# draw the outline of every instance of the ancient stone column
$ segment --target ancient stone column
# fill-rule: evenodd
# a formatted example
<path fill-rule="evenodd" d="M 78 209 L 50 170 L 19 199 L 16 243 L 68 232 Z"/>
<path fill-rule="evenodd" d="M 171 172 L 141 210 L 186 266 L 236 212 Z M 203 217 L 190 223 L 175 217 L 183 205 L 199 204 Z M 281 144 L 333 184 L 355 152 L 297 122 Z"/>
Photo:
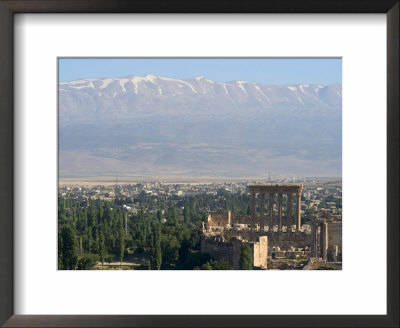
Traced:
<path fill-rule="evenodd" d="M 320 228 L 320 235 L 319 237 L 320 249 L 319 255 L 322 259 L 323 255 L 323 226 L 321 223 Z"/>
<path fill-rule="evenodd" d="M 273 193 L 269 193 L 269 210 L 270 220 L 269 229 L 272 233 L 273 229 L 273 199 L 274 195 Z"/>
<path fill-rule="evenodd" d="M 296 194 L 297 198 L 296 216 L 296 230 L 299 231 L 301 226 L 301 192 L 299 192 Z"/>
<path fill-rule="evenodd" d="M 327 232 L 327 224 L 325 221 L 321 226 L 321 239 L 320 243 L 321 251 L 321 256 L 323 260 L 327 260 L 327 243 L 328 239 Z"/>
<path fill-rule="evenodd" d="M 313 257 L 314 257 L 315 249 L 315 225 L 313 221 L 311 223 L 311 246 L 310 244 L 311 248 L 311 252 L 310 256 Z"/>
<path fill-rule="evenodd" d="M 262 191 L 260 194 L 260 231 L 264 231 L 264 224 L 265 226 L 264 217 L 265 206 L 264 199 L 264 194 Z"/>
<path fill-rule="evenodd" d="M 255 192 L 251 192 L 251 229 L 254 230 L 255 230 L 255 226 L 256 206 Z"/>
<path fill-rule="evenodd" d="M 279 193 L 279 203 L 278 208 L 279 224 L 279 228 L 278 228 L 280 232 L 282 229 L 282 193 Z"/>
<path fill-rule="evenodd" d="M 311 248 L 311 256 L 313 257 L 317 257 L 318 255 L 318 225 L 316 222 L 312 222 L 311 229 L 312 229 L 311 234 L 311 241 L 312 239 Z"/>
<path fill-rule="evenodd" d="M 292 219 L 292 194 L 289 192 L 287 195 L 287 232 L 291 233 Z"/>

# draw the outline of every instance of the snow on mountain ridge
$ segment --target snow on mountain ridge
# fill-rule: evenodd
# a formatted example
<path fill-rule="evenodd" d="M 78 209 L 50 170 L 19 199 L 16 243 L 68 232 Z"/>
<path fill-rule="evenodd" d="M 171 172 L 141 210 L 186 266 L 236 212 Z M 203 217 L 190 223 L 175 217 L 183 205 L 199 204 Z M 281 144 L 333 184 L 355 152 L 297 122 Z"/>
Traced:
<path fill-rule="evenodd" d="M 168 82 L 181 83 L 187 85 L 193 92 L 197 93 L 190 81 L 194 81 L 199 82 L 203 81 L 223 87 L 228 85 L 237 84 L 241 90 L 246 91 L 243 85 L 247 84 L 255 86 L 272 86 L 265 83 L 259 83 L 240 80 L 235 80 L 227 82 L 216 82 L 203 76 L 193 78 L 183 79 L 164 77 L 152 74 L 148 74 L 144 76 L 137 76 L 133 75 L 117 78 L 86 78 L 75 80 L 59 82 L 60 86 L 78 85 L 83 88 L 84 88 L 83 84 L 87 84 L 87 87 L 95 87 L 89 82 L 101 82 L 100 89 L 106 88 L 110 83 L 119 82 L 124 89 L 122 82 L 124 80 L 124 84 L 130 80 L 136 87 L 141 82 L 149 82 L 154 84 L 161 80 Z M 272 85 L 275 87 L 286 87 L 292 91 L 296 91 L 298 87 L 304 94 L 306 88 L 310 88 L 311 84 L 301 84 L 295 85 Z M 314 84 L 314 86 L 319 89 L 326 87 L 328 85 Z"/>
<path fill-rule="evenodd" d="M 132 75 L 119 78 L 83 79 L 59 83 L 60 118 L 68 120 L 78 120 L 92 119 L 101 116 L 103 120 L 112 119 L 129 120 L 138 115 L 154 115 L 158 113 L 181 115 L 193 111 L 200 114 L 212 116 L 219 115 L 249 115 L 249 113 L 279 111 L 290 112 L 294 110 L 318 111 L 337 110 L 341 108 L 341 85 L 334 85 L 324 86 L 319 84 L 275 85 L 249 82 L 240 80 L 221 83 L 212 81 L 204 77 L 199 77 L 187 79 L 179 79 L 149 74 L 145 76 L 138 76 Z"/>

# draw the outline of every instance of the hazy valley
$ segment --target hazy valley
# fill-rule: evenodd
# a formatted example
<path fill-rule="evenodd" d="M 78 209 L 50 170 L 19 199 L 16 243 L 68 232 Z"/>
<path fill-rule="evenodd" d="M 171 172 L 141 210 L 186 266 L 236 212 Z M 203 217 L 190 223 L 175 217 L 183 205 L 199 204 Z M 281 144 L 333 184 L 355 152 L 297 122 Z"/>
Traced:
<path fill-rule="evenodd" d="M 270 171 L 272 175 L 341 176 L 341 136 L 342 104 L 341 85 L 290 85 L 278 86 L 239 81 L 218 83 L 203 77 L 181 80 L 148 75 L 144 77 L 130 76 L 113 79 L 86 79 L 59 83 L 59 129 L 60 177 L 119 175 L 167 176 L 172 175 L 199 176 L 254 177 L 267 176 Z"/>

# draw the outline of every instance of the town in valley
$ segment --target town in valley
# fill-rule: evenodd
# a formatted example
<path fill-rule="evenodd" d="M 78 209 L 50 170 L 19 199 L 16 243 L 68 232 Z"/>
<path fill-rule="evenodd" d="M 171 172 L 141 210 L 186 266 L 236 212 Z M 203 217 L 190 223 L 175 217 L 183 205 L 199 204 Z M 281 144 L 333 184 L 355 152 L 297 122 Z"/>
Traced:
<path fill-rule="evenodd" d="M 75 243 L 75 259 L 63 260 L 62 245 L 59 249 L 59 269 L 68 269 L 68 265 L 75 265 L 77 269 L 140 270 L 228 270 L 233 269 L 262 270 L 341 270 L 342 254 L 342 191 L 341 180 L 314 178 L 274 178 L 256 180 L 199 182 L 148 181 L 126 182 L 116 177 L 98 185 L 94 180 L 86 183 L 74 180 L 61 181 L 59 187 L 59 225 L 67 227 L 74 226 L 73 230 L 59 232 L 61 244 L 72 235 Z"/>

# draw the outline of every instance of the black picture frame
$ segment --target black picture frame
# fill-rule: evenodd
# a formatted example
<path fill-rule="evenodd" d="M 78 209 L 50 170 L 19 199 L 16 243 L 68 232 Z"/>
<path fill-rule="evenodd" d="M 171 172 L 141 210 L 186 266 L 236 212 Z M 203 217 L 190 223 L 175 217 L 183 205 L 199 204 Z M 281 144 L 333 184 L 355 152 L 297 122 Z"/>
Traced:
<path fill-rule="evenodd" d="M 0 0 L 0 174 L 0 324 L 6 327 L 159 327 L 163 326 L 188 327 L 313 327 L 399 327 L 399 162 L 399 0 L 217 0 L 192 1 L 184 0 L 49 0 Z M 387 247 L 387 315 L 306 315 L 302 316 L 296 315 L 279 316 L 275 315 L 229 316 L 222 315 L 204 316 L 182 316 L 176 315 L 164 316 L 154 316 L 120 315 L 116 316 L 62 315 L 14 315 L 13 280 L 13 219 L 14 197 L 13 178 L 14 172 L 13 147 L 13 18 L 15 13 L 385 13 L 387 17 Z"/>

